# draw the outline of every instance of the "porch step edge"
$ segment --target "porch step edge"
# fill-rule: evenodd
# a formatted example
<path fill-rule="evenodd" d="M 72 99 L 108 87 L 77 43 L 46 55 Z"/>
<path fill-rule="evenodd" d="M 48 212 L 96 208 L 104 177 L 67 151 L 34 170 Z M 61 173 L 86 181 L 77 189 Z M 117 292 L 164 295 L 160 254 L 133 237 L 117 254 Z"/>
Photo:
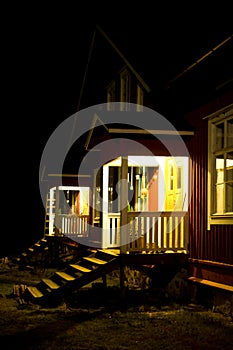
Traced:
<path fill-rule="evenodd" d="M 75 280 L 75 277 L 72 276 L 67 274 L 68 273 L 57 271 L 54 273 L 63 279 L 67 281 L 71 281 Z"/>
<path fill-rule="evenodd" d="M 71 267 L 81 272 L 90 272 L 93 271 L 89 269 L 80 265 L 76 264 L 70 264 Z"/>
<path fill-rule="evenodd" d="M 102 260 L 92 257 L 83 257 L 83 259 L 84 259 L 95 264 L 102 265 L 106 264 L 108 262 L 103 260 Z"/>
<path fill-rule="evenodd" d="M 53 289 L 57 289 L 61 287 L 53 281 L 49 279 L 45 278 L 42 279 L 43 283 L 45 283 L 49 288 Z"/>
<path fill-rule="evenodd" d="M 34 298 L 38 298 L 43 297 L 43 296 L 42 292 L 35 287 L 33 286 L 28 286 L 26 290 L 28 290 L 30 293 Z"/>

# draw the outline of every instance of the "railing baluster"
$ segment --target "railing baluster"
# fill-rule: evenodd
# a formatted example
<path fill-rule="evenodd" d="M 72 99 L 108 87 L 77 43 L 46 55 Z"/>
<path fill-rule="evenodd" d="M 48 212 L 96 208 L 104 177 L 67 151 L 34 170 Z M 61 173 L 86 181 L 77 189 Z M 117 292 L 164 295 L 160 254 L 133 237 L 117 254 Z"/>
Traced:
<path fill-rule="evenodd" d="M 182 247 L 181 246 L 181 220 L 183 220 L 179 218 L 178 221 L 179 219 L 178 228 L 178 248 Z"/>
<path fill-rule="evenodd" d="M 180 243 L 182 249 L 183 247 L 184 249 L 184 218 L 182 218 L 181 221 L 181 245 Z"/>
<path fill-rule="evenodd" d="M 166 247 L 167 249 L 170 248 L 170 216 L 167 216 L 165 220 L 165 222 L 166 228 L 165 226 L 166 233 L 165 238 L 166 236 Z"/>
<path fill-rule="evenodd" d="M 173 215 L 171 218 L 171 248 L 175 250 L 175 239 L 176 227 L 175 223 L 176 225 L 176 217 Z"/>
<path fill-rule="evenodd" d="M 154 236 L 154 249 L 157 250 L 158 250 L 159 243 L 158 242 L 158 232 L 159 228 L 158 223 L 159 223 L 158 221 L 158 217 L 154 217 L 153 219 L 154 225 L 153 224 Z"/>
<path fill-rule="evenodd" d="M 153 217 L 149 217 L 148 220 L 147 233 L 148 231 L 148 249 L 151 250 L 152 248 L 153 236 L 152 238 L 153 232 L 153 219 L 154 219 Z"/>
<path fill-rule="evenodd" d="M 161 245 L 161 249 L 165 248 L 164 247 L 164 221 L 165 217 L 161 217 L 161 222 L 160 235 Z"/>
<path fill-rule="evenodd" d="M 175 226 L 174 237 L 175 242 L 174 243 L 174 248 L 177 249 L 179 247 L 178 242 L 178 224 L 179 218 L 177 217 L 174 218 L 175 222 Z"/>

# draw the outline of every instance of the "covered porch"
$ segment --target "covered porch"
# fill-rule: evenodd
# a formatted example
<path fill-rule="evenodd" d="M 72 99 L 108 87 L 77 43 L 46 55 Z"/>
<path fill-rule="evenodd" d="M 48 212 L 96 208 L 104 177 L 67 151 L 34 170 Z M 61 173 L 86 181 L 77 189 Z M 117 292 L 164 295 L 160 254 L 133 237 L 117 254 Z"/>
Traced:
<path fill-rule="evenodd" d="M 55 214 L 53 218 L 56 229 L 55 234 L 67 236 L 73 240 L 91 247 L 117 249 L 122 253 L 180 253 L 188 253 L 189 222 L 188 203 L 188 157 L 120 157 L 105 164 L 95 172 L 93 180 L 93 187 L 62 187 L 58 190 L 54 188 L 54 196 L 60 198 L 59 191 L 65 191 L 65 201 L 73 208 L 72 212 L 62 212 L 61 207 L 65 205 L 60 201 L 56 202 Z"/>

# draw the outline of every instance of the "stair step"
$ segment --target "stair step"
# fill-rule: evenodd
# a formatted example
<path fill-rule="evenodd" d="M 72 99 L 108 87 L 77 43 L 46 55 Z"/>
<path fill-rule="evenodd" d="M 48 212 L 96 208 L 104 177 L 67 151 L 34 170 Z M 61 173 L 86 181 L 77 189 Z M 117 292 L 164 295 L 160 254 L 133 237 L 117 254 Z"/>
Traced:
<path fill-rule="evenodd" d="M 85 257 L 82 259 L 84 259 L 95 264 L 102 265 L 102 264 L 106 264 L 107 262 L 103 260 L 97 259 L 99 258 L 91 257 Z"/>
<path fill-rule="evenodd" d="M 56 289 L 60 288 L 60 286 L 50 279 L 44 278 L 42 280 L 48 287 L 52 289 Z"/>
<path fill-rule="evenodd" d="M 33 252 L 35 250 L 32 248 L 28 248 L 29 251 Z"/>
<path fill-rule="evenodd" d="M 116 257 L 120 255 L 116 252 L 111 250 L 98 249 L 98 253 L 99 252 L 109 255 L 116 256 Z"/>
<path fill-rule="evenodd" d="M 41 242 L 42 242 L 46 243 L 47 241 L 47 240 L 43 238 L 42 240 L 41 238 Z"/>
<path fill-rule="evenodd" d="M 39 247 L 42 246 L 38 243 L 35 243 L 36 248 L 37 247 Z"/>
<path fill-rule="evenodd" d="M 70 281 L 75 280 L 75 277 L 72 276 L 64 272 L 60 272 L 58 271 L 54 273 L 63 279 L 67 281 Z"/>
<path fill-rule="evenodd" d="M 43 296 L 43 293 L 35 287 L 33 286 L 28 286 L 26 290 L 28 290 L 34 298 L 39 298 Z"/>
<path fill-rule="evenodd" d="M 70 266 L 77 270 L 81 272 L 90 272 L 91 270 L 85 267 L 75 264 L 70 264 Z"/>

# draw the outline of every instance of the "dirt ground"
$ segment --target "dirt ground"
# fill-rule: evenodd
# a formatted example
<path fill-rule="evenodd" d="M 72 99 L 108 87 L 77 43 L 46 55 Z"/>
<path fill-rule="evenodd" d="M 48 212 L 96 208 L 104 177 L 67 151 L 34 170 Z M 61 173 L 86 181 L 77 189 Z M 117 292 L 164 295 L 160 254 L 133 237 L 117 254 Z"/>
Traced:
<path fill-rule="evenodd" d="M 96 350 L 125 349 L 161 349 L 165 350 L 210 349 L 233 350 L 233 320 L 229 315 L 211 310 L 201 305 L 186 303 L 176 303 L 169 300 L 161 300 L 153 290 L 141 290 L 128 292 L 123 302 L 120 296 L 118 282 L 111 281 L 110 286 L 104 288 L 98 280 L 94 283 L 74 293 L 69 300 L 65 300 L 54 307 L 44 307 L 29 303 L 23 303 L 13 292 L 14 285 L 21 284 L 30 285 L 35 284 L 43 277 L 32 271 L 20 269 L 17 265 L 8 263 L 0 263 L 0 331 L 1 347 L 5 349 L 22 349 L 26 350 L 47 349 L 84 349 Z M 49 275 L 52 271 L 46 270 L 43 275 Z"/>

